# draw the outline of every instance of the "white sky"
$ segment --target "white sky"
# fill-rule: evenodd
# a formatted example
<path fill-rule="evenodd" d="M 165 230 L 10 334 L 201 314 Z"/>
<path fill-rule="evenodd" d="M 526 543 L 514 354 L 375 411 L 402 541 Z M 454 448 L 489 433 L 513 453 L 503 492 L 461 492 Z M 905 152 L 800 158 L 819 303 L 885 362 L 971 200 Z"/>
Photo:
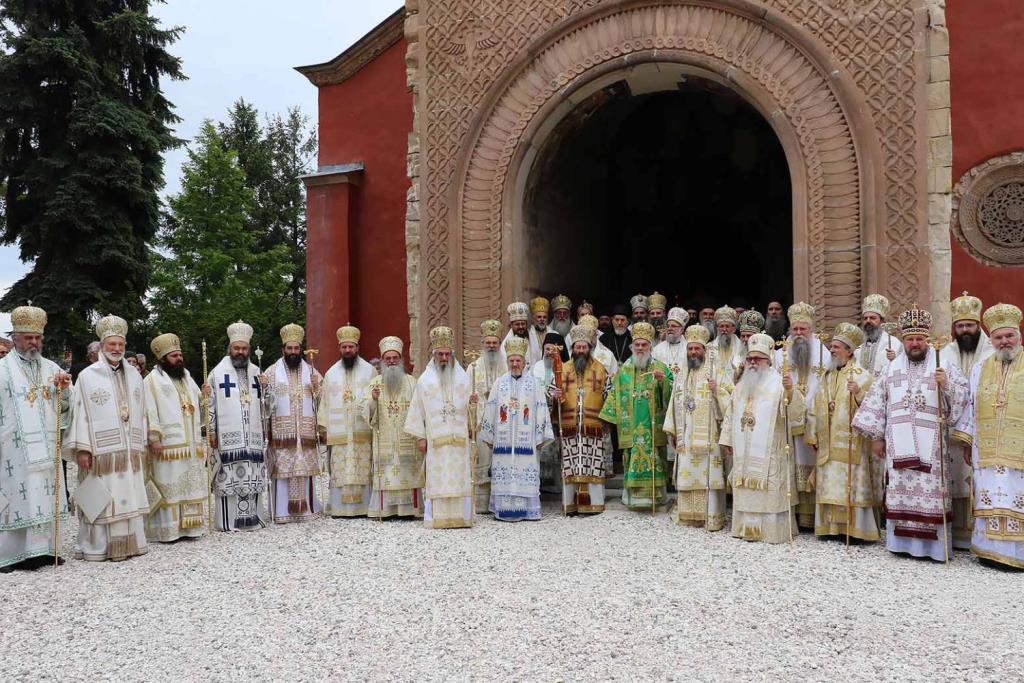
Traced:
<path fill-rule="evenodd" d="M 276 0 L 171 0 L 166 4 L 155 4 L 153 11 L 165 26 L 185 26 L 185 32 L 169 51 L 183 60 L 183 70 L 189 81 L 164 81 L 164 91 L 183 120 L 176 129 L 177 137 L 188 140 L 194 137 L 204 119 L 223 120 L 230 105 L 240 97 L 253 104 L 262 115 L 284 112 L 289 106 L 297 105 L 316 122 L 317 89 L 292 67 L 329 61 L 405 3 L 401 0 L 301 0 L 293 3 Z M 0 292 L 5 291 L 29 269 L 19 258 L 16 246 L 0 246 Z M 181 165 L 187 157 L 184 147 L 166 155 L 165 177 L 167 194 L 179 191 Z M 1 313 L 0 334 L 10 329 L 8 313 Z"/>

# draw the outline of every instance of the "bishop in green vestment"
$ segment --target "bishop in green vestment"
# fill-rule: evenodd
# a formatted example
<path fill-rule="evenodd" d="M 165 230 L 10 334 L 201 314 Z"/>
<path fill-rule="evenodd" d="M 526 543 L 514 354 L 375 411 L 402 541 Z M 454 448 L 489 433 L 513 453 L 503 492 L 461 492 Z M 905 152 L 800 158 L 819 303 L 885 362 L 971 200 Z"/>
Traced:
<path fill-rule="evenodd" d="M 623 502 L 629 509 L 650 510 L 654 504 L 663 505 L 667 503 L 666 437 L 663 431 L 666 411 L 671 395 L 673 376 L 667 365 L 651 357 L 651 348 L 655 333 L 654 328 L 646 322 L 635 323 L 632 332 L 632 356 L 618 369 L 600 415 L 600 419 L 617 427 L 619 448 L 623 450 L 624 477 L 623 486 Z"/>

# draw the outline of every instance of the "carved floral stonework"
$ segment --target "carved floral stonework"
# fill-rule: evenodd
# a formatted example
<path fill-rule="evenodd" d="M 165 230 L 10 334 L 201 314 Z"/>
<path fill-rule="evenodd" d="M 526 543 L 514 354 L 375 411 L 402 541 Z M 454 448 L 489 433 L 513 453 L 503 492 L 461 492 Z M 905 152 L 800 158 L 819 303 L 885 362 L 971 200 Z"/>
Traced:
<path fill-rule="evenodd" d="M 408 240 L 414 320 L 414 345 L 430 325 L 448 323 L 471 344 L 481 319 L 498 316 L 510 297 L 521 295 L 527 285 L 501 272 L 515 265 L 506 242 L 518 235 L 512 186 L 534 132 L 561 99 L 592 78 L 639 61 L 668 61 L 695 65 L 735 84 L 774 120 L 788 157 L 800 163 L 794 170 L 794 242 L 806 245 L 795 272 L 796 294 L 817 305 L 819 322 L 827 324 L 858 317 L 861 296 L 869 291 L 887 294 L 897 306 L 928 299 L 929 275 L 927 201 L 928 141 L 925 118 L 927 13 L 922 0 L 615 0 L 408 0 L 409 78 L 417 102 L 413 147 L 419 172 L 411 195 Z"/>
<path fill-rule="evenodd" d="M 988 160 L 966 172 L 954 188 L 952 229 L 959 242 L 978 260 L 989 265 L 1024 265 L 1024 150 Z"/>

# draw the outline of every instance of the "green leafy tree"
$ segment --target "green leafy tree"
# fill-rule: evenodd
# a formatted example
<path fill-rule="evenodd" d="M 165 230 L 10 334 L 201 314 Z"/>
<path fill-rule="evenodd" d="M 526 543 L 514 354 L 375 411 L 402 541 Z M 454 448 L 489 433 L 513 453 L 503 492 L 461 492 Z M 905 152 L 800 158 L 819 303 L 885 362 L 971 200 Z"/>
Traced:
<path fill-rule="evenodd" d="M 234 151 L 225 148 L 223 138 L 211 122 L 205 122 L 183 167 L 182 191 L 169 199 L 169 213 L 159 235 L 150 296 L 154 333 L 173 331 L 180 336 L 190 367 L 199 370 L 201 341 L 208 340 L 211 366 L 226 352 L 226 326 L 242 318 L 256 330 L 253 346 L 261 345 L 266 352 L 265 364 L 279 356 L 278 328 L 291 321 L 290 312 L 281 307 L 290 281 L 289 251 L 282 245 L 261 249 L 256 234 L 246 226 L 256 204 L 253 191 L 245 185 L 245 175 Z"/>
<path fill-rule="evenodd" d="M 49 354 L 70 346 L 80 359 L 84 346 L 92 337 L 92 320 L 111 311 L 135 323 L 146 317 L 142 301 L 149 285 L 149 244 L 160 224 L 159 191 L 163 185 L 163 152 L 178 144 L 170 127 L 178 120 L 160 88 L 162 78 L 183 79 L 180 60 L 167 51 L 182 29 L 163 29 L 150 14 L 151 0 L 5 0 L 0 6 L 0 37 L 6 50 L 0 57 L 0 118 L 4 122 L 0 146 L 0 181 L 5 185 L 0 212 L 0 242 L 19 245 L 21 258 L 31 264 L 31 270 L 0 299 L 0 308 L 7 310 L 30 300 L 48 310 L 47 345 Z"/>

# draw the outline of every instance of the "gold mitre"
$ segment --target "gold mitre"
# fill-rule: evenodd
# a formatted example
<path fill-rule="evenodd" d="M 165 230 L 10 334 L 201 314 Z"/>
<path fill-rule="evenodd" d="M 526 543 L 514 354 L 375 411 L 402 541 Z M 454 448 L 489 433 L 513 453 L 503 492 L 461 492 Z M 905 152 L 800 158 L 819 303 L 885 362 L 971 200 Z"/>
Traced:
<path fill-rule="evenodd" d="M 805 302 L 799 302 L 790 306 L 787 312 L 787 316 L 790 323 L 801 322 L 810 324 L 814 324 L 815 311 L 814 307 Z"/>
<path fill-rule="evenodd" d="M 696 343 L 706 347 L 711 335 L 705 326 L 699 324 L 695 324 L 688 327 L 685 332 L 685 338 L 687 343 Z"/>
<path fill-rule="evenodd" d="M 570 343 L 574 345 L 577 342 L 582 341 L 590 344 L 593 334 L 595 328 L 592 328 L 588 325 L 584 325 L 582 322 L 572 327 L 569 334 Z"/>
<path fill-rule="evenodd" d="M 657 309 L 664 310 L 667 306 L 667 297 L 656 291 L 650 295 L 648 299 L 650 309 Z"/>
<path fill-rule="evenodd" d="M 514 302 L 507 307 L 507 311 L 510 323 L 520 321 L 528 321 L 530 316 L 530 310 L 527 304 L 522 302 Z"/>
<path fill-rule="evenodd" d="M 1009 304 L 999 303 L 987 309 L 984 314 L 984 323 L 990 335 L 998 329 L 1008 328 L 1019 329 L 1022 321 L 1022 310 L 1016 306 Z"/>
<path fill-rule="evenodd" d="M 741 332 L 747 332 L 758 333 L 764 331 L 765 320 L 764 316 L 756 310 L 750 309 L 739 315 L 738 324 L 738 330 Z"/>
<path fill-rule="evenodd" d="M 655 330 L 653 326 L 645 321 L 634 323 L 632 330 L 632 337 L 634 340 L 639 339 L 643 339 L 649 342 L 653 342 L 655 335 Z"/>
<path fill-rule="evenodd" d="M 434 327 L 430 332 L 430 346 L 431 350 L 445 349 L 454 350 L 454 333 L 451 328 L 443 326 Z"/>
<path fill-rule="evenodd" d="M 550 309 L 550 302 L 545 297 L 536 297 L 530 301 L 530 309 L 532 313 L 542 312 L 547 313 Z"/>
<path fill-rule="evenodd" d="M 29 305 L 16 307 L 11 313 L 12 333 L 19 333 L 43 334 L 47 321 L 47 314 L 43 309 Z"/>
<path fill-rule="evenodd" d="M 968 320 L 970 321 L 981 322 L 981 317 L 983 306 L 983 302 L 978 298 L 970 295 L 965 290 L 962 295 L 951 301 L 952 322 Z"/>
<path fill-rule="evenodd" d="M 529 350 L 529 343 L 527 339 L 515 336 L 511 336 L 505 341 L 504 348 L 506 357 L 509 357 L 517 355 L 525 358 Z"/>
<path fill-rule="evenodd" d="M 586 327 L 590 329 L 591 334 L 598 329 L 598 320 L 594 315 L 587 314 L 580 317 L 578 321 L 578 325 Z"/>
<path fill-rule="evenodd" d="M 227 332 L 229 344 L 239 342 L 250 343 L 253 333 L 253 327 L 240 320 L 228 326 Z"/>
<path fill-rule="evenodd" d="M 729 322 L 736 326 L 738 319 L 738 315 L 735 309 L 727 305 L 719 308 L 715 311 L 714 318 L 715 323 L 724 322 Z"/>
<path fill-rule="evenodd" d="M 875 313 L 884 319 L 888 317 L 890 306 L 890 302 L 886 297 L 880 294 L 871 294 L 864 298 L 862 308 L 862 313 Z"/>
<path fill-rule="evenodd" d="M 280 334 L 283 344 L 286 345 L 293 342 L 301 345 L 304 339 L 304 329 L 296 324 L 292 323 L 287 325 L 286 325 L 280 329 Z"/>
<path fill-rule="evenodd" d="M 645 295 L 639 294 L 630 299 L 630 306 L 632 310 L 639 308 L 649 311 L 650 305 L 648 298 Z"/>
<path fill-rule="evenodd" d="M 97 322 L 95 330 L 100 342 L 111 336 L 119 336 L 123 338 L 127 338 L 128 328 L 128 324 L 124 319 L 113 315 L 109 315 L 102 318 Z"/>
<path fill-rule="evenodd" d="M 674 321 L 680 324 L 684 329 L 689 321 L 689 315 L 684 308 L 674 307 L 669 310 L 666 317 L 667 321 Z M 652 308 L 654 298 L 652 295 Z"/>
<path fill-rule="evenodd" d="M 859 327 L 850 323 L 843 322 L 837 325 L 833 333 L 833 339 L 841 341 L 849 347 L 852 352 L 864 343 L 864 333 Z"/>
<path fill-rule="evenodd" d="M 763 333 L 759 333 L 751 336 L 747 343 L 747 356 L 759 356 L 771 359 L 775 346 L 774 339 L 770 336 Z"/>
<path fill-rule="evenodd" d="M 394 336 L 386 336 L 379 341 L 379 348 L 382 358 L 385 353 L 392 351 L 396 352 L 400 355 L 402 355 L 404 348 L 404 344 L 401 338 Z"/>
<path fill-rule="evenodd" d="M 358 345 L 361 337 L 361 333 L 359 329 L 348 324 L 336 330 L 336 334 L 339 344 L 344 343 L 352 343 Z"/>
<path fill-rule="evenodd" d="M 560 309 L 571 310 L 572 306 L 571 300 L 566 296 L 562 294 L 559 294 L 551 300 L 551 310 L 556 311 Z"/>
<path fill-rule="evenodd" d="M 180 339 L 177 335 L 170 333 L 166 333 L 158 336 L 151 341 L 151 349 L 156 359 L 159 360 L 171 353 L 177 351 L 181 351 Z"/>
<path fill-rule="evenodd" d="M 932 315 L 926 310 L 918 308 L 915 304 L 915 306 L 903 312 L 899 317 L 899 325 L 902 335 L 929 335 L 932 324 Z"/>
<path fill-rule="evenodd" d="M 498 320 L 489 319 L 482 322 L 480 327 L 481 331 L 481 338 L 485 339 L 489 337 L 496 337 L 500 338 L 502 326 Z"/>

